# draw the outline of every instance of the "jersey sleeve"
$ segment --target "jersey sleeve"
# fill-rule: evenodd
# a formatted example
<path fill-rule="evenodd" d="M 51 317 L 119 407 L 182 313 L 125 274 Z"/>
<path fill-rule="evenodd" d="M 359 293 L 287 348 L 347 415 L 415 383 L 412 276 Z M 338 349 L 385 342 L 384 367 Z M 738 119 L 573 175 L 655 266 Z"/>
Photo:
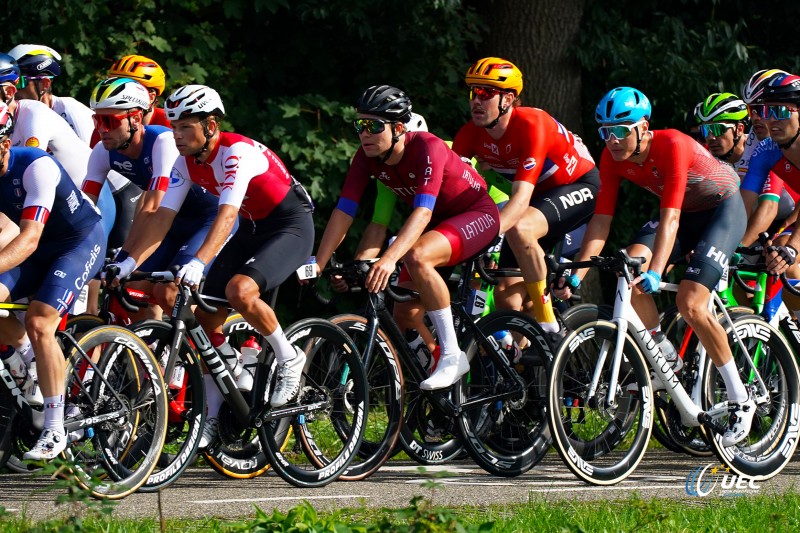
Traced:
<path fill-rule="evenodd" d="M 554 134 L 551 132 L 546 131 L 544 118 L 541 120 L 532 120 L 526 124 L 526 130 L 523 135 L 517 135 L 513 142 L 521 143 L 520 157 L 515 176 L 515 181 L 524 181 L 536 185 L 546 158 L 549 145 Z M 550 120 L 555 120 L 551 117 L 545 117 Z"/>
<path fill-rule="evenodd" d="M 469 124 L 464 124 L 456 135 L 452 144 L 452 150 L 461 157 L 471 158 L 477 154 L 472 147 L 472 140 L 469 128 Z"/>
<path fill-rule="evenodd" d="M 773 172 L 769 171 L 766 179 L 764 182 L 758 197 L 758 201 L 770 201 L 779 202 L 784 188 L 784 181 Z"/>
<path fill-rule="evenodd" d="M 782 156 L 781 151 L 772 149 L 769 143 L 762 142 L 754 151 L 750 159 L 747 172 L 741 184 L 741 189 L 760 194 L 764 187 L 765 182 L 769 179 L 770 170 Z"/>
<path fill-rule="evenodd" d="M 179 212 L 188 194 L 192 187 L 192 183 L 183 158 L 178 158 L 175 163 L 170 174 L 169 184 L 159 206 Z"/>
<path fill-rule="evenodd" d="M 26 169 L 23 175 L 22 184 L 26 193 L 21 220 L 32 220 L 45 224 L 53 208 L 57 187 L 59 180 L 64 178 L 60 168 L 51 157 L 40 157 L 31 163 Z M 70 197 L 77 205 L 79 201 L 76 195 Z"/>
<path fill-rule="evenodd" d="M 92 150 L 88 162 L 86 176 L 82 185 L 81 190 L 95 197 L 98 197 L 111 168 L 110 164 L 109 153 L 100 142 Z"/>
<path fill-rule="evenodd" d="M 344 182 L 336 208 L 353 217 L 356 216 L 358 206 L 372 174 L 367 158 L 362 149 L 360 147 L 354 156 Z"/>
<path fill-rule="evenodd" d="M 160 134 L 153 143 L 152 152 L 152 175 L 148 186 L 148 190 L 157 190 L 166 191 L 169 186 L 170 177 L 173 166 L 179 155 L 173 136 L 171 131 Z"/>
<path fill-rule="evenodd" d="M 255 177 L 265 173 L 269 170 L 269 161 L 254 145 L 243 142 L 238 142 L 231 145 L 225 153 L 222 163 L 222 169 L 225 174 L 225 178 L 221 185 L 219 193 L 219 205 L 230 205 L 238 209 L 241 207 L 251 181 Z"/>

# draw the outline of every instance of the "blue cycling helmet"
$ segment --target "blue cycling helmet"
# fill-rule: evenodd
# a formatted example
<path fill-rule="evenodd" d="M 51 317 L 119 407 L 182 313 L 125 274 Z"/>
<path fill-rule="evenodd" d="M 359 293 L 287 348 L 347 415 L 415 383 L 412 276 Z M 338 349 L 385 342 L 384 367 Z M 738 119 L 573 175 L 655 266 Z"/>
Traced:
<path fill-rule="evenodd" d="M 0 83 L 8 83 L 8 82 L 16 84 L 21 74 L 17 61 L 11 56 L 4 53 L 0 53 Z"/>
<path fill-rule="evenodd" d="M 651 106 L 649 100 L 641 91 L 631 87 L 618 87 L 608 92 L 601 100 L 597 106 L 595 115 L 595 119 L 598 123 L 607 124 L 617 124 L 627 122 L 637 122 L 641 120 L 649 120 L 651 113 Z"/>

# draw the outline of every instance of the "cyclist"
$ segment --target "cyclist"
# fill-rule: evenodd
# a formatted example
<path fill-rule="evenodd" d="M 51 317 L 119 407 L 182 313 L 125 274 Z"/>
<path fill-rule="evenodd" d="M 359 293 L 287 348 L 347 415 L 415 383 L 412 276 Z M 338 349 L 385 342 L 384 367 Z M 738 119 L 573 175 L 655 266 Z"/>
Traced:
<path fill-rule="evenodd" d="M 486 249 L 498 234 L 499 220 L 497 208 L 487 192 L 485 182 L 475 169 L 460 159 L 442 140 L 427 132 L 406 132 L 406 124 L 412 110 L 411 101 L 403 91 L 388 85 L 370 86 L 359 98 L 356 107 L 358 118 L 353 122 L 361 144 L 352 161 L 336 208 L 332 214 L 316 254 L 318 268 L 323 269 L 349 229 L 364 191 L 373 175 L 413 209 L 394 241 L 372 266 L 367 276 L 367 289 L 376 292 L 386 287 L 398 261 L 402 261 L 439 336 L 441 357 L 434 373 L 420 384 L 421 389 L 431 390 L 449 387 L 469 370 L 469 363 L 458 345 L 450 307 L 449 290 L 435 267 L 455 265 Z"/>
<path fill-rule="evenodd" d="M 55 332 L 63 316 L 70 311 L 83 286 L 99 269 L 106 248 L 98 211 L 80 192 L 56 159 L 39 148 L 11 146 L 13 119 L 6 104 L 0 102 L 0 210 L 19 226 L 21 232 L 0 253 L 0 300 L 7 302 L 31 296 L 30 306 L 26 313 L 24 326 L 13 316 L 0 319 L 0 337 L 4 343 L 15 348 L 10 372 L 18 378 L 24 377 L 28 366 L 29 380 L 39 379 L 41 389 L 39 402 L 44 402 L 44 428 L 34 447 L 23 455 L 25 459 L 50 460 L 63 451 L 67 442 L 63 423 L 65 368 L 65 361 L 55 337 Z M 31 387 L 24 387 L 27 397 L 32 399 Z M 27 336 L 32 347 L 22 346 Z M 36 355 L 36 369 L 32 359 L 34 351 Z"/>
<path fill-rule="evenodd" d="M 761 103 L 764 89 L 774 77 L 789 74 L 781 69 L 763 69 L 754 73 L 743 87 L 742 92 L 742 99 L 746 105 Z M 757 114 L 750 114 L 750 118 L 753 125 L 753 131 L 758 141 L 762 141 L 770 136 L 769 132 L 764 120 Z"/>
<path fill-rule="evenodd" d="M 151 105 L 145 111 L 143 117 L 143 125 L 156 125 L 172 127 L 163 108 L 156 106 L 157 99 L 165 90 L 166 82 L 164 70 L 153 60 L 147 57 L 139 55 L 127 55 L 115 62 L 107 73 L 109 77 L 122 77 L 136 80 L 147 88 Z"/>
<path fill-rule="evenodd" d="M 695 114 L 702 134 L 706 141 L 709 151 L 720 160 L 732 165 L 741 178 L 745 178 L 752 153 L 759 142 L 750 126 L 749 114 L 745 103 L 732 93 L 713 93 L 695 107 Z M 795 200 L 790 192 L 785 188 L 782 180 L 772 174 L 763 184 L 762 188 L 757 192 L 743 187 L 741 193 L 748 214 L 748 227 L 742 240 L 747 245 L 754 243 L 760 233 L 767 231 L 771 234 L 783 227 L 785 219 L 794 211 Z M 771 143 L 768 137 L 764 142 Z"/>
<path fill-rule="evenodd" d="M 45 104 L 62 117 L 72 128 L 81 140 L 89 144 L 93 129 L 92 112 L 88 107 L 72 97 L 62 97 L 54 95 L 52 89 L 53 79 L 61 74 L 61 68 L 58 62 L 62 59 L 59 53 L 51 48 L 43 45 L 29 44 L 22 44 L 14 47 L 9 53 L 17 62 L 21 72 L 20 86 L 15 98 L 37 100 Z"/>
<path fill-rule="evenodd" d="M 595 117 L 600 126 L 599 132 L 606 145 L 601 158 L 600 169 L 602 184 L 595 213 L 590 222 L 576 261 L 582 261 L 600 253 L 608 236 L 622 178 L 631 181 L 661 198 L 660 213 L 639 231 L 628 251 L 633 257 L 646 257 L 645 272 L 633 281 L 639 290 L 634 292 L 632 303 L 645 325 L 654 332 L 664 358 L 678 370 L 682 362 L 658 328 L 659 318 L 651 293 L 658 291 L 662 273 L 672 258 L 682 257 L 694 251 L 677 295 L 678 308 L 705 347 L 726 384 L 730 411 L 729 424 L 723 436 L 723 445 L 730 446 L 744 439 L 749 432 L 755 410 L 755 400 L 742 383 L 723 328 L 707 308 L 710 292 L 720 278 L 745 229 L 746 217 L 738 186 L 738 177 L 732 167 L 713 158 L 707 150 L 677 130 L 649 130 L 651 106 L 645 95 L 632 87 L 619 87 L 608 92 L 598 104 Z M 569 296 L 571 287 L 578 287 L 584 268 L 568 277 L 568 287 L 557 291 L 557 296 Z"/>
<path fill-rule="evenodd" d="M 192 186 L 180 211 L 166 210 L 157 215 L 168 186 L 170 172 L 179 154 L 171 129 L 160 126 L 144 126 L 142 116 L 150 103 L 147 89 L 136 81 L 126 78 L 109 78 L 99 83 L 92 93 L 90 103 L 102 142 L 92 149 L 83 191 L 94 199 L 105 183 L 110 169 L 115 169 L 140 190 L 146 190 L 139 210 L 133 219 L 129 233 L 115 259 L 124 277 L 137 268 L 143 271 L 156 271 L 166 269 L 173 265 L 187 263 L 195 254 L 205 240 L 217 213 L 217 199 L 210 193 L 196 185 Z M 162 309 L 170 309 L 177 289 L 164 284 L 141 283 L 138 288 L 154 295 Z M 140 242 L 152 242 L 148 235 L 153 229 L 153 224 L 166 224 L 167 232 L 157 249 L 143 247 Z M 144 312 L 150 318 L 161 318 L 161 309 L 147 308 Z"/>
<path fill-rule="evenodd" d="M 219 253 L 207 276 L 204 295 L 226 301 L 266 338 L 275 353 L 277 364 L 277 383 L 269 401 L 275 408 L 284 405 L 298 394 L 300 375 L 306 359 L 304 352 L 289 343 L 273 311 L 262 298 L 266 292 L 277 287 L 303 264 L 312 251 L 314 232 L 312 216 L 313 205 L 305 190 L 290 174 L 279 158 L 264 145 L 238 134 L 220 131 L 219 124 L 225 113 L 222 101 L 215 90 L 201 85 L 187 85 L 173 92 L 164 103 L 167 115 L 172 122 L 175 140 L 180 156 L 175 162 L 159 212 L 180 210 L 194 183 L 219 196 L 218 213 L 204 241 L 192 258 L 184 263 L 178 274 L 178 281 L 189 286 L 198 285 L 207 264 Z M 208 414 L 200 445 L 207 446 L 215 437 L 218 430 L 217 414 L 223 398 L 213 384 L 206 387 Z M 197 310 L 198 319 L 210 336 L 220 334 L 228 312 L 221 306 L 219 312 L 213 315 Z M 164 237 L 169 224 L 166 220 L 144 235 L 152 246 Z M 237 220 L 242 222 L 226 246 Z"/>
<path fill-rule="evenodd" d="M 524 282 L 516 278 L 506 278 L 495 289 L 494 297 L 497 307 L 521 308 L 525 297 L 530 296 L 535 317 L 545 331 L 556 333 L 559 328 L 550 300 L 545 291 L 546 280 L 545 249 L 550 249 L 563 238 L 565 234 L 587 222 L 592 215 L 599 186 L 599 176 L 592 158 L 582 141 L 546 112 L 540 109 L 521 106 L 520 97 L 523 87 L 522 73 L 515 65 L 503 59 L 490 57 L 479 60 L 468 69 L 465 80 L 470 89 L 470 106 L 473 120 L 461 128 L 453 141 L 453 151 L 464 157 L 476 159 L 512 182 L 510 198 L 500 211 L 500 231 L 505 237 L 500 256 L 500 268 L 519 266 Z"/>
<path fill-rule="evenodd" d="M 770 172 L 774 173 L 793 189 L 800 190 L 800 143 L 796 142 L 800 134 L 800 119 L 798 119 L 798 106 L 800 106 L 800 76 L 781 74 L 772 78 L 763 90 L 761 103 L 750 104 L 748 108 L 753 116 L 758 116 L 764 123 L 774 143 L 770 144 L 763 143 L 758 146 L 751 159 L 744 186 L 757 186 L 760 181 L 766 180 Z M 788 275 L 793 278 L 800 277 L 800 270 L 795 264 L 800 234 L 792 229 L 790 236 L 777 239 L 767 256 L 768 266 L 775 275 L 788 270 Z M 798 309 L 797 300 L 789 294 L 784 293 L 784 298 L 791 309 Z M 794 216 L 799 211 L 797 207 Z"/>

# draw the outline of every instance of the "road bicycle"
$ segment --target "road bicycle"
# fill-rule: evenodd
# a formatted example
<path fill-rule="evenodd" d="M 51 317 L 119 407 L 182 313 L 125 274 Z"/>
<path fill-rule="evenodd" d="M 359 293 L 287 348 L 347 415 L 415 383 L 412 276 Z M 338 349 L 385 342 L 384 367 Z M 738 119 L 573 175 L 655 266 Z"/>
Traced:
<path fill-rule="evenodd" d="M 271 465 L 282 478 L 293 485 L 306 488 L 323 486 L 337 479 L 353 459 L 363 437 L 367 408 L 367 382 L 360 356 L 353 342 L 342 329 L 326 320 L 314 318 L 304 319 L 284 329 L 290 343 L 304 351 L 307 357 L 297 400 L 279 408 L 272 408 L 267 401 L 274 386 L 273 352 L 267 342 L 263 341 L 252 390 L 245 392 L 240 391 L 226 365 L 198 323 L 191 309 L 191 303 L 210 313 L 217 312 L 198 292 L 181 285 L 166 330 L 158 336 L 173 351 L 190 339 L 225 401 L 218 416 L 219 432 L 223 440 L 239 436 L 244 441 L 255 430 Z M 143 280 L 155 283 L 174 283 L 176 271 L 146 273 L 140 271 L 131 275 L 129 280 Z M 166 376 L 174 375 L 171 356 L 163 369 Z M 292 429 L 292 436 L 287 445 L 287 428 L 283 421 L 287 419 Z"/>
<path fill-rule="evenodd" d="M 688 392 L 631 306 L 632 282 L 639 274 L 644 258 L 631 258 L 624 250 L 611 257 L 594 257 L 587 261 L 572 264 L 573 268 L 597 267 L 618 274 L 613 319 L 587 323 L 568 335 L 556 352 L 548 385 L 548 413 L 555 448 L 569 469 L 579 478 L 596 485 L 607 485 L 620 482 L 633 472 L 644 456 L 653 426 L 654 391 L 662 389 L 668 393 L 683 426 L 701 427 L 723 464 L 739 475 L 758 480 L 770 478 L 780 472 L 795 451 L 800 426 L 800 381 L 797 365 L 783 336 L 766 322 L 755 316 L 741 316 L 732 321 L 715 292 L 709 302 L 722 315 L 740 377 L 757 404 L 756 415 L 749 435 L 736 446 L 724 447 L 721 442 L 728 416 L 727 394 L 722 379 L 704 350 L 698 350 L 695 358 L 680 373 L 694 377 Z M 550 257 L 547 266 L 558 275 L 562 268 Z M 678 290 L 676 285 L 662 283 L 661 290 Z"/>
<path fill-rule="evenodd" d="M 461 330 L 461 344 L 470 362 L 470 372 L 452 387 L 441 391 L 421 391 L 418 384 L 428 377 L 428 371 L 412 351 L 385 304 L 386 297 L 404 302 L 410 297 L 403 290 L 389 285 L 384 291 L 369 294 L 365 316 L 352 319 L 362 333 L 362 356 L 369 375 L 371 368 L 392 369 L 397 377 L 382 377 L 383 391 L 393 391 L 392 402 L 399 402 L 405 393 L 405 412 L 401 420 L 397 414 L 402 412 L 402 402 L 386 408 L 385 442 L 391 442 L 393 428 L 400 427 L 400 438 L 407 442 L 424 441 L 429 420 L 436 420 L 437 425 L 451 433 L 444 438 L 456 436 L 475 461 L 488 472 L 501 476 L 517 476 L 528 470 L 540 461 L 550 446 L 550 438 L 544 411 L 544 389 L 546 370 L 552 357 L 549 341 L 537 323 L 525 314 L 511 311 L 495 312 L 475 322 L 467 306 L 469 286 L 464 282 L 452 302 L 457 331 Z M 372 260 L 338 264 L 332 262 L 326 273 L 342 276 L 349 286 L 363 286 Z M 512 362 L 493 334 L 508 330 L 526 346 L 519 361 Z M 380 363 L 374 363 L 388 352 L 395 357 Z M 387 444 L 379 447 L 384 452 L 393 448 Z M 475 268 L 471 263 L 464 268 L 470 272 Z M 388 402 L 390 396 L 386 395 L 380 402 Z"/>
<path fill-rule="evenodd" d="M 126 329 L 114 326 L 101 326 L 88 331 L 78 340 L 64 329 L 66 321 L 62 323 L 56 337 L 67 360 L 65 386 L 65 431 L 78 440 L 70 443 L 63 456 L 71 463 L 67 472 L 75 476 L 79 484 L 97 498 L 120 499 L 137 490 L 147 479 L 157 462 L 166 436 L 167 412 L 166 387 L 153 354 L 139 338 Z M 15 381 L 0 360 L 0 375 L 4 379 L 0 391 L 0 429 L 4 435 L 0 439 L 0 465 L 13 455 L 20 456 L 34 444 L 43 426 L 44 412 L 29 406 Z M 27 304 L 0 304 L 0 316 L 9 316 L 11 312 L 27 310 Z M 89 354 L 97 354 L 96 363 Z M 86 374 L 91 368 L 91 378 Z"/>

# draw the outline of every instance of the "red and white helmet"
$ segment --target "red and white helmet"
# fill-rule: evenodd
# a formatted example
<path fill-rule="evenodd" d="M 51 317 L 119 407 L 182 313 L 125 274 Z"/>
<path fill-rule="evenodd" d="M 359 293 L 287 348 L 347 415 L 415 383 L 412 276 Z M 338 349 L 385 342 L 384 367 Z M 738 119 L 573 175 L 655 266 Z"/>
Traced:
<path fill-rule="evenodd" d="M 10 136 L 13 130 L 13 118 L 11 113 L 6 103 L 0 101 L 0 140 L 7 136 Z"/>
<path fill-rule="evenodd" d="M 186 85 L 173 92 L 166 100 L 164 106 L 167 118 L 171 121 L 177 120 L 193 116 L 204 118 L 210 115 L 215 115 L 221 118 L 224 117 L 225 112 L 223 104 L 219 95 L 214 89 L 203 85 Z"/>

